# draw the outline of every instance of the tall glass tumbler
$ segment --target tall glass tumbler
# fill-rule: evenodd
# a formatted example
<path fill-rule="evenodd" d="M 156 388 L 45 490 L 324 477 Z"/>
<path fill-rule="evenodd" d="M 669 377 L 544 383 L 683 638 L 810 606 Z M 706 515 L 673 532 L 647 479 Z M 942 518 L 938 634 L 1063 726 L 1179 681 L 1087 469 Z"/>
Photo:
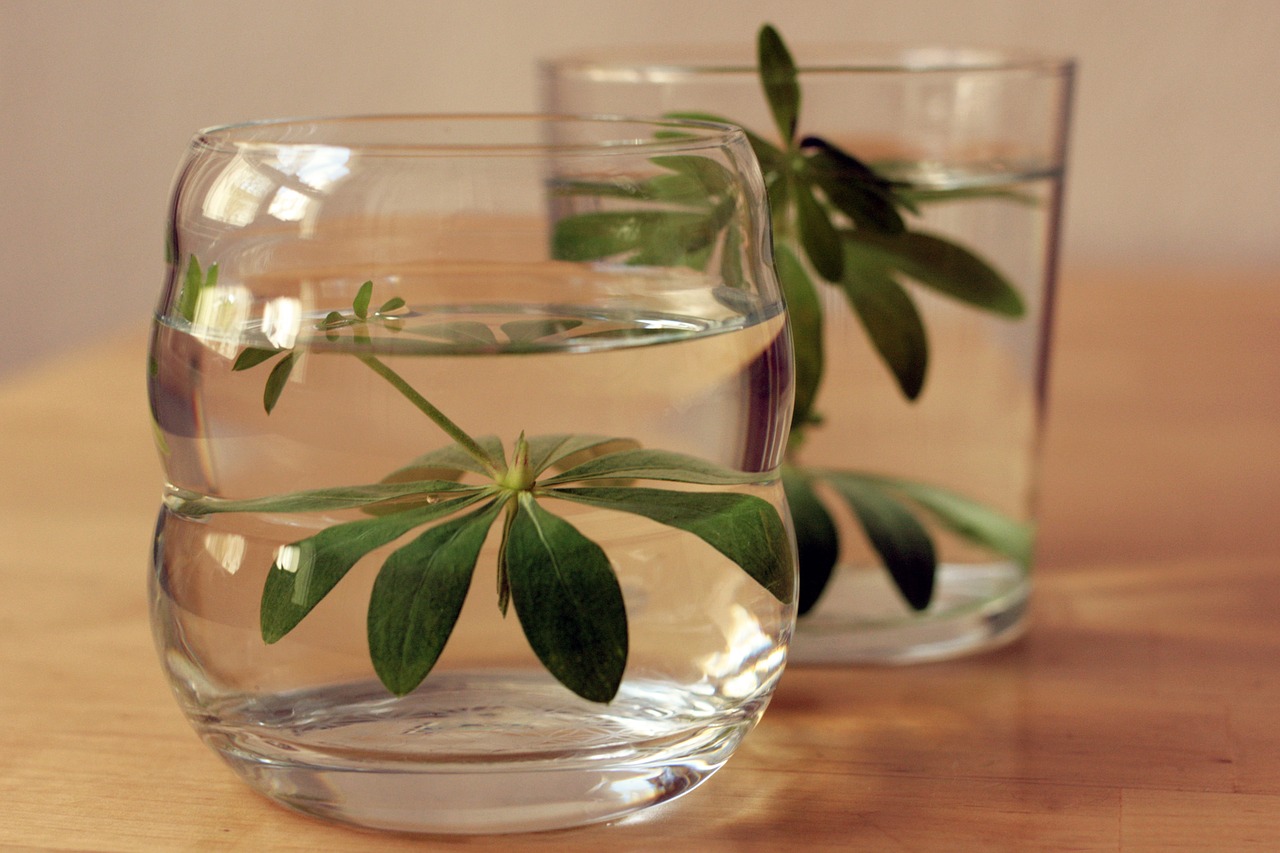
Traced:
<path fill-rule="evenodd" d="M 790 307 L 797 362 L 797 402 L 785 477 L 801 546 L 800 614 L 792 661 L 904 662 L 940 659 L 989 648 L 1017 637 L 1026 623 L 1034 539 L 1037 453 L 1043 416 L 1073 70 L 1070 60 L 961 49 L 787 48 L 763 34 L 757 53 L 639 50 L 623 55 L 568 56 L 544 62 L 541 71 L 545 108 L 586 113 L 715 115 L 752 131 L 771 195 L 778 269 Z M 775 86 L 767 96 L 760 72 L 767 64 Z M 890 197 L 898 219 L 883 210 Z"/>
<path fill-rule="evenodd" d="M 778 473 L 792 404 L 791 352 L 783 303 L 773 272 L 761 172 L 740 129 L 700 123 L 482 116 L 402 117 L 266 122 L 204 130 L 189 145 L 172 198 L 169 272 L 154 317 L 149 366 L 151 407 L 167 482 L 156 530 L 150 591 L 156 644 L 179 704 L 199 734 L 251 787 L 296 810 L 365 827 L 431 833 L 541 830 L 615 818 L 687 792 L 721 767 L 763 713 L 782 670 L 794 621 L 795 554 Z M 609 260 L 583 259 L 608 244 Z"/>

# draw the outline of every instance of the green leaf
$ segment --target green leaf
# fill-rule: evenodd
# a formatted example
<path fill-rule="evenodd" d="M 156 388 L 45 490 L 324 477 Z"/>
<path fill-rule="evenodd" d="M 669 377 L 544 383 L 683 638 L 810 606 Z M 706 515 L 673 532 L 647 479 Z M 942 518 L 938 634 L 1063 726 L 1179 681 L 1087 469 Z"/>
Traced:
<path fill-rule="evenodd" d="M 846 246 L 846 270 L 840 286 L 878 354 L 889 368 L 904 395 L 912 401 L 918 397 L 923 387 L 929 361 L 929 346 L 923 321 L 910 295 L 896 282 L 875 257 L 869 257 L 860 251 L 860 245 L 851 243 Z"/>
<path fill-rule="evenodd" d="M 378 308 L 376 313 L 380 315 L 397 310 L 404 307 L 406 303 L 404 299 L 400 297 L 393 297 L 385 302 Z"/>
<path fill-rule="evenodd" d="M 389 555 L 378 575 L 371 593 L 367 621 L 369 651 L 374 668 L 383 684 L 394 694 L 402 697 L 418 686 L 435 665 L 455 625 L 466 598 L 480 551 L 502 505 L 495 501 L 461 518 L 440 523 Z"/>
<path fill-rule="evenodd" d="M 530 343 L 582 326 L 582 320 L 557 318 L 555 319 L 527 320 L 510 321 L 501 325 L 501 329 L 512 343 Z"/>
<path fill-rule="evenodd" d="M 556 476 L 540 481 L 540 485 L 550 486 L 571 482 L 600 479 L 642 479 L 672 481 L 695 484 L 724 485 L 758 483 L 766 476 L 758 472 L 743 472 L 723 467 L 703 459 L 669 451 L 637 448 L 615 452 L 588 460 Z"/>
<path fill-rule="evenodd" d="M 877 484 L 857 475 L 841 472 L 822 472 L 822 479 L 831 484 L 853 511 L 873 547 L 880 556 L 899 590 L 910 606 L 917 611 L 927 608 L 932 596 L 936 570 L 936 559 L 931 539 L 927 531 L 911 513 Z"/>
<path fill-rule="evenodd" d="M 579 261 L 600 260 L 642 251 L 651 263 L 679 264 L 688 256 L 711 245 L 717 230 L 716 218 L 704 213 L 646 210 L 642 211 L 611 211 L 573 215 L 556 221 L 552 241 L 553 256 L 560 260 Z"/>
<path fill-rule="evenodd" d="M 529 645 L 553 676 L 576 694 L 594 702 L 607 702 L 614 698 L 621 682 L 628 654 L 627 616 L 620 587 L 605 552 L 565 520 L 545 511 L 526 492 L 520 499 L 503 544 L 511 598 Z"/>
<path fill-rule="evenodd" d="M 831 221 L 826 211 L 807 186 L 795 186 L 794 191 L 800 240 L 814 269 L 827 281 L 839 283 L 844 271 L 844 252 L 840 235 Z"/>
<path fill-rule="evenodd" d="M 402 329 L 408 333 L 463 345 L 495 346 L 498 342 L 491 328 L 487 324 L 476 321 L 447 321 L 409 327 Z"/>
<path fill-rule="evenodd" d="M 755 496 L 721 492 L 687 492 L 642 488 L 581 487 L 548 489 L 546 495 L 603 508 L 640 515 L 659 523 L 689 532 L 706 542 L 740 567 L 781 602 L 788 603 L 793 599 L 795 582 L 793 561 L 788 533 L 778 512 L 771 504 Z"/>
<path fill-rule="evenodd" d="M 943 526 L 965 539 L 1004 555 L 1026 567 L 1030 567 L 1034 543 L 1034 525 L 1014 519 L 988 506 L 953 491 L 922 483 L 898 479 L 867 477 L 901 493 L 926 510 Z"/>
<path fill-rule="evenodd" d="M 795 401 L 792 420 L 793 429 L 815 420 L 813 409 L 824 371 L 823 318 L 820 297 L 806 270 L 787 245 L 780 243 L 775 245 L 775 265 L 788 311 L 795 364 Z"/>
<path fill-rule="evenodd" d="M 260 610 L 261 632 L 265 642 L 274 643 L 291 631 L 334 587 L 359 560 L 375 549 L 387 544 L 417 526 L 463 509 L 479 500 L 482 494 L 468 496 L 377 518 L 360 520 L 334 525 L 284 548 L 268 573 L 264 587 Z"/>
<path fill-rule="evenodd" d="M 240 371 L 248 369 L 266 361 L 285 350 L 278 348 L 266 348 L 246 347 L 237 357 L 232 366 L 232 371 Z"/>
<path fill-rule="evenodd" d="M 587 459 L 600 455 L 602 451 L 608 451 L 632 448 L 639 445 L 633 440 L 600 435 L 582 434 L 552 434 L 531 437 L 527 439 L 529 450 L 529 464 L 535 476 L 552 466 L 570 461 Z"/>
<path fill-rule="evenodd" d="M 265 411 L 269 414 L 277 404 L 299 355 L 297 351 L 290 351 L 275 365 L 269 375 L 264 388 L 263 401 Z"/>
<path fill-rule="evenodd" d="M 180 290 L 176 306 L 178 315 L 189 322 L 194 322 L 199 295 L 205 281 L 197 257 L 191 254 L 188 264 L 183 284 Z"/>
<path fill-rule="evenodd" d="M 456 479 L 464 472 L 476 473 L 487 477 L 491 474 L 481 463 L 455 443 L 421 455 L 408 464 L 392 472 L 382 479 L 382 483 L 392 483 L 421 480 Z M 475 439 L 476 443 L 500 470 L 506 468 L 506 459 L 501 440 L 492 434 Z"/>
<path fill-rule="evenodd" d="M 433 496 L 439 493 L 455 493 L 465 491 L 476 491 L 478 487 L 461 485 L 447 480 L 415 480 L 407 482 L 385 483 L 368 485 L 324 488 L 250 499 L 227 499 L 201 496 L 179 490 L 166 500 L 166 505 L 175 512 L 191 517 L 201 517 L 214 514 L 233 512 L 281 513 L 324 512 L 363 507 L 396 500 L 408 496 Z"/>
<path fill-rule="evenodd" d="M 897 208 L 893 183 L 880 177 L 857 158 L 825 140 L 815 136 L 810 136 L 801 141 L 801 146 L 813 152 L 804 161 L 804 178 L 819 186 L 831 204 L 846 215 L 861 229 L 868 229 L 890 234 L 901 234 L 906 226 Z"/>
<path fill-rule="evenodd" d="M 1009 317 L 1020 317 L 1026 312 L 1023 300 L 1015 289 L 999 272 L 961 245 L 925 232 L 911 231 L 894 237 L 860 230 L 846 233 L 846 240 L 876 258 L 881 264 L 898 270 L 921 284 L 978 308 Z"/>
<path fill-rule="evenodd" d="M 725 166 L 710 157 L 689 155 L 669 155 L 650 158 L 651 162 L 677 174 L 671 177 L 681 176 L 692 181 L 696 193 L 695 198 L 702 199 L 721 196 L 734 187 L 735 177 Z M 671 186 L 676 187 L 681 185 L 671 182 Z"/>
<path fill-rule="evenodd" d="M 798 614 L 803 615 L 813 608 L 828 584 L 838 559 L 839 547 L 838 532 L 831 517 L 812 487 L 810 478 L 796 469 L 785 466 L 782 471 L 782 480 L 798 545 L 799 567 L 799 579 L 797 599 Z"/>
<path fill-rule="evenodd" d="M 766 24 L 760 30 L 758 36 L 758 55 L 759 73 L 764 92 L 776 125 L 785 144 L 789 144 L 794 139 L 800 102 L 800 93 L 795 65 L 785 44 L 776 29 Z"/>
<path fill-rule="evenodd" d="M 353 310 L 356 316 L 361 319 L 367 319 L 372 294 L 373 284 L 371 280 L 367 280 L 360 287 L 353 301 Z"/>

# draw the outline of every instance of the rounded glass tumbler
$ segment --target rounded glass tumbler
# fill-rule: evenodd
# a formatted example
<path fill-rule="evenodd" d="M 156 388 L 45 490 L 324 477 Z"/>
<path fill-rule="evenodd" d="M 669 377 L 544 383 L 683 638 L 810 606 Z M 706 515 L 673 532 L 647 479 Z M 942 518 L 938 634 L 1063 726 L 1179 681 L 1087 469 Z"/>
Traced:
<path fill-rule="evenodd" d="M 941 659 L 986 649 L 1016 639 L 1026 624 L 1034 546 L 1037 455 L 1044 408 L 1073 65 L 1069 60 L 968 49 L 797 47 L 793 56 L 765 33 L 760 51 L 687 52 L 669 48 L 563 57 L 542 64 L 543 105 L 549 110 L 632 115 L 709 114 L 751 130 L 769 187 L 779 271 L 789 303 L 797 364 L 797 393 L 785 478 L 800 545 L 800 611 L 792 662 L 909 662 Z M 777 77 L 772 105 L 761 83 L 761 57 Z"/>
<path fill-rule="evenodd" d="M 154 317 L 149 363 L 150 406 L 167 481 L 155 535 L 150 591 L 156 645 L 180 706 L 199 734 L 253 789 L 302 812 L 366 827 L 424 833 L 534 831 L 613 819 L 687 792 L 720 768 L 763 713 L 783 668 L 794 622 L 795 554 L 779 471 L 793 399 L 790 334 L 775 278 L 760 170 L 741 131 L 713 124 L 511 116 L 402 116 L 268 122 L 207 129 L 192 140 L 173 189 L 168 274 Z"/>

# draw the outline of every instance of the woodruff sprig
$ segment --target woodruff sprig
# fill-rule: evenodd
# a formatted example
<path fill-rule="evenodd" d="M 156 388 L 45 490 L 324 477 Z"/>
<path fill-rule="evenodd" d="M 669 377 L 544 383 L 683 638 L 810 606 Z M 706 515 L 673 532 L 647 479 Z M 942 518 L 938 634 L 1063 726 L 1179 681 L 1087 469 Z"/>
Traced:
<path fill-rule="evenodd" d="M 790 446 L 794 451 L 823 419 L 815 406 L 826 370 L 821 287 L 835 287 L 845 298 L 904 397 L 914 401 L 924 390 L 929 361 L 928 335 L 908 282 L 1000 317 L 1017 318 L 1026 313 L 1022 298 L 998 270 L 961 244 L 907 224 L 923 205 L 976 197 L 1011 197 L 1003 189 L 920 190 L 889 178 L 824 136 L 800 132 L 802 96 L 796 64 L 776 28 L 765 24 L 757 38 L 758 75 L 777 133 L 777 143 L 743 127 L 763 172 L 772 218 L 775 266 L 788 309 L 793 341 L 796 387 Z M 819 492 L 836 496 L 850 508 L 908 604 L 919 611 L 931 602 L 938 561 L 925 519 L 1026 565 L 1030 560 L 1031 528 L 956 493 L 927 485 L 854 472 L 787 465 L 783 477 L 800 550 L 799 611 L 808 612 L 825 589 L 840 552 L 837 529 Z M 721 259 L 721 275 L 729 286 L 742 280 L 736 229 L 726 228 L 735 198 L 681 191 L 690 180 L 714 183 L 705 166 L 697 174 L 679 162 L 654 162 L 671 171 L 641 184 L 578 183 L 563 192 L 606 199 L 620 195 L 668 202 L 670 209 L 643 213 L 596 211 L 567 216 L 556 225 L 557 244 L 574 260 L 608 259 L 633 264 L 647 264 L 654 247 L 666 247 L 662 261 L 704 269 L 712 256 Z M 709 112 L 679 112 L 670 117 L 741 124 Z M 686 201 L 711 196 L 711 204 Z"/>
<path fill-rule="evenodd" d="M 745 486 L 760 482 L 762 474 L 735 471 L 678 453 L 640 448 L 634 441 L 598 435 L 517 436 L 508 459 L 497 436 L 471 437 L 368 348 L 370 326 L 401 330 L 403 301 L 393 298 L 371 313 L 372 281 L 358 290 L 351 312 L 332 312 L 317 326 L 332 342 L 350 336 L 353 354 L 431 420 L 453 441 L 420 457 L 375 484 L 320 489 L 260 498 L 235 500 L 176 493 L 168 499 L 171 510 L 192 517 L 231 512 L 325 512 L 360 509 L 367 517 L 336 524 L 280 549 L 264 584 L 260 612 L 262 639 L 273 644 L 287 635 L 330 593 L 356 563 L 374 551 L 412 534 L 385 558 L 371 591 L 366 626 L 371 661 L 380 681 L 395 695 L 408 694 L 426 678 L 444 649 L 466 599 L 481 549 L 500 518 L 496 599 L 504 615 L 513 607 L 532 650 L 551 674 L 573 692 L 591 701 L 608 702 L 617 694 L 629 653 L 626 606 L 606 550 L 543 504 L 560 501 L 638 515 L 694 535 L 736 564 L 780 602 L 789 603 L 794 595 L 794 570 L 787 531 L 777 510 L 765 500 L 742 492 L 677 490 L 616 484 L 638 480 L 713 486 Z M 245 348 L 232 365 L 239 372 L 277 359 L 266 381 L 263 406 L 269 413 L 279 404 L 290 366 L 303 355 L 295 349 Z M 504 328 L 516 342 L 538 331 L 526 322 Z M 447 338 L 460 330 L 441 327 L 426 333 Z M 565 325 L 553 322 L 540 328 L 551 335 Z M 468 474 L 480 476 L 481 484 L 462 482 Z"/>

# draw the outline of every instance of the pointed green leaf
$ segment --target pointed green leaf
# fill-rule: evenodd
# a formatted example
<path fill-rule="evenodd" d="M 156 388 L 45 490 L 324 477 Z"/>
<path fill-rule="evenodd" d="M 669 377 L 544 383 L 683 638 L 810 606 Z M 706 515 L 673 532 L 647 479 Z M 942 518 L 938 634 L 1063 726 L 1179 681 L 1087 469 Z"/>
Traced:
<path fill-rule="evenodd" d="M 1034 524 L 1016 520 L 984 504 L 953 491 L 923 483 L 890 478 L 873 478 L 878 482 L 899 492 L 926 510 L 943 526 L 965 539 L 1004 555 L 1026 567 L 1030 567 L 1034 543 Z"/>
<path fill-rule="evenodd" d="M 449 321 L 404 327 L 403 332 L 463 345 L 493 346 L 497 345 L 497 339 L 489 325 L 476 321 Z"/>
<path fill-rule="evenodd" d="M 255 366 L 283 352 L 281 348 L 266 348 L 246 347 L 237 357 L 232 366 L 232 371 L 242 371 Z"/>
<path fill-rule="evenodd" d="M 299 355 L 297 351 L 290 351 L 276 363 L 269 375 L 264 388 L 263 401 L 265 411 L 269 414 L 277 404 Z"/>
<path fill-rule="evenodd" d="M 794 468 L 783 468 L 782 479 L 797 540 L 799 561 L 799 580 L 797 600 L 798 614 L 802 615 L 810 611 L 817 602 L 827 585 L 837 562 L 839 550 L 838 532 L 829 514 L 814 490 L 809 478 Z"/>
<path fill-rule="evenodd" d="M 766 476 L 758 472 L 743 472 L 723 467 L 700 458 L 674 452 L 651 449 L 630 449 L 611 453 L 588 460 L 558 475 L 540 481 L 540 485 L 549 486 L 572 482 L 601 479 L 643 479 L 714 485 L 759 483 Z"/>
<path fill-rule="evenodd" d="M 557 221 L 553 235 L 553 254 L 557 259 L 573 261 L 599 260 L 641 251 L 654 263 L 680 264 L 689 254 L 711 245 L 718 228 L 717 218 L 704 213 L 646 210 L 642 211 L 611 211 L 573 215 Z"/>
<path fill-rule="evenodd" d="M 784 143 L 789 144 L 795 136 L 800 102 L 800 92 L 795 65 L 785 44 L 776 29 L 769 25 L 764 25 L 758 33 L 758 57 L 759 73 L 764 92 L 776 125 Z"/>
<path fill-rule="evenodd" d="M 795 364 L 795 400 L 792 422 L 793 427 L 800 427 L 814 420 L 813 408 L 824 372 L 823 318 L 820 298 L 814 285 L 800 261 L 786 244 L 778 243 L 775 247 L 775 265 L 788 311 Z"/>
<path fill-rule="evenodd" d="M 807 186 L 795 186 L 794 191 L 798 225 L 801 243 L 814 269 L 827 281 L 839 283 L 844 271 L 844 251 L 840 235 L 832 223 L 826 211 Z"/>
<path fill-rule="evenodd" d="M 449 494 L 467 491 L 477 491 L 477 487 L 464 485 L 444 480 L 413 480 L 415 481 L 316 489 L 258 498 L 240 499 L 227 499 L 201 496 L 179 490 L 166 500 L 166 505 L 176 513 L 194 517 L 233 512 L 283 513 L 324 512 L 366 507 L 411 496 L 433 497 L 441 493 Z"/>
<path fill-rule="evenodd" d="M 929 357 L 928 339 L 922 319 L 910 295 L 896 282 L 875 257 L 869 257 L 861 251 L 861 244 L 849 243 L 847 247 L 845 274 L 840 286 L 874 347 L 895 378 L 904 396 L 912 400 L 918 397 L 925 381 Z"/>
<path fill-rule="evenodd" d="M 899 590 L 909 605 L 917 611 L 925 609 L 932 598 L 936 569 L 936 559 L 931 538 L 923 526 L 908 510 L 877 484 L 859 476 L 842 472 L 824 472 L 821 477 L 832 485 L 853 511 L 866 534 L 869 542 L 880 556 Z"/>
<path fill-rule="evenodd" d="M 553 676 L 576 694 L 591 701 L 608 702 L 617 694 L 628 656 L 627 616 L 621 591 L 605 551 L 564 520 L 543 509 L 527 494 L 522 495 L 503 544 L 512 602 L 531 648 Z"/>
<path fill-rule="evenodd" d="M 392 472 L 382 479 L 383 484 L 418 480 L 457 479 L 465 472 L 489 476 L 489 472 L 472 456 L 455 443 L 429 452 L 418 457 L 408 464 Z M 507 468 L 505 453 L 500 439 L 492 434 L 475 438 L 478 445 L 500 470 Z"/>
<path fill-rule="evenodd" d="M 868 229 L 890 234 L 901 234 L 905 229 L 905 224 L 897 209 L 894 185 L 889 181 L 880 177 L 857 158 L 819 137 L 810 136 L 803 139 L 801 146 L 812 152 L 804 161 L 804 178 L 819 185 L 831 204 L 846 215 L 861 229 Z"/>
<path fill-rule="evenodd" d="M 282 549 L 266 578 L 260 609 L 261 632 L 265 642 L 274 643 L 291 631 L 333 588 L 358 561 L 373 550 L 389 543 L 415 527 L 464 509 L 480 499 L 480 495 L 472 495 L 378 518 L 360 520 L 334 525 Z"/>
<path fill-rule="evenodd" d="M 463 607 L 479 554 L 501 506 L 496 501 L 476 511 L 431 528 L 388 556 L 373 585 L 368 611 L 367 626 L 370 657 L 381 682 L 394 694 L 402 697 L 418 686 L 432 669 L 443 650 Z"/>
<path fill-rule="evenodd" d="M 769 503 L 755 496 L 722 492 L 685 492 L 643 488 L 582 487 L 547 490 L 546 495 L 603 508 L 640 515 L 659 523 L 689 532 L 706 542 L 740 567 L 781 602 L 789 603 L 794 595 L 795 571 L 789 536 L 778 511 Z"/>
<path fill-rule="evenodd" d="M 369 280 L 363 283 L 358 290 L 353 302 L 353 310 L 356 316 L 361 319 L 367 318 L 372 295 L 373 283 Z"/>
<path fill-rule="evenodd" d="M 961 245 L 925 232 L 912 231 L 892 236 L 861 231 L 846 233 L 846 239 L 865 253 L 876 257 L 880 264 L 896 269 L 923 285 L 976 307 L 1009 317 L 1020 317 L 1026 312 L 1023 300 L 1015 289 L 999 272 Z"/>
<path fill-rule="evenodd" d="M 584 461 L 607 452 L 638 447 L 634 440 L 607 436 L 586 434 L 551 434 L 535 436 L 528 439 L 530 467 L 535 475 L 540 474 L 552 466 L 572 461 Z"/>
<path fill-rule="evenodd" d="M 178 315 L 189 322 L 194 322 L 199 293 L 203 286 L 204 280 L 198 259 L 191 254 L 177 301 L 176 308 Z"/>
<path fill-rule="evenodd" d="M 404 299 L 400 297 L 393 297 L 385 302 L 378 308 L 376 313 L 380 315 L 397 310 L 404 307 L 406 303 Z"/>
<path fill-rule="evenodd" d="M 698 196 L 702 198 L 721 196 L 735 185 L 735 177 L 725 166 L 710 157 L 689 155 L 669 155 L 650 158 L 651 162 L 684 177 L 692 180 Z"/>
<path fill-rule="evenodd" d="M 526 320 L 510 321 L 501 325 L 501 329 L 512 343 L 529 343 L 553 336 L 578 327 L 582 325 L 582 321 L 576 319 L 556 318 L 554 319 Z"/>

